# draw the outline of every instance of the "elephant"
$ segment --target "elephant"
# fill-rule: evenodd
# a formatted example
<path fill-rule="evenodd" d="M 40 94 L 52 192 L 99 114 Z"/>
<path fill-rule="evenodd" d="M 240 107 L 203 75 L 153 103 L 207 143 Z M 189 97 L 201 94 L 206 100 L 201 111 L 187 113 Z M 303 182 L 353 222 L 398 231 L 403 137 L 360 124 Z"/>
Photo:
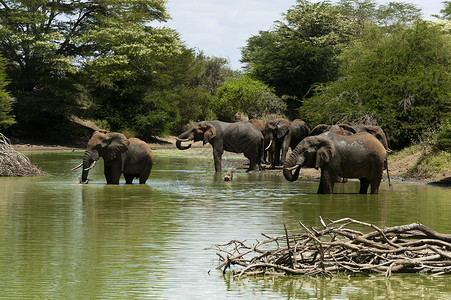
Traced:
<path fill-rule="evenodd" d="M 188 130 L 181 134 L 176 139 L 176 147 L 180 150 L 185 150 L 191 147 L 191 144 L 183 147 L 182 142 L 203 141 L 203 145 L 210 143 L 213 148 L 214 163 L 216 172 L 222 172 L 222 156 L 225 151 L 237 153 L 243 153 L 245 157 L 249 159 L 250 163 L 247 172 L 251 171 L 255 169 L 261 170 L 261 164 L 260 160 L 262 155 L 263 147 L 263 135 L 257 128 L 250 123 L 246 122 L 242 122 L 230 123 L 216 120 L 214 121 L 203 121 L 198 123 Z"/>
<path fill-rule="evenodd" d="M 387 152 L 381 143 L 372 135 L 366 132 L 357 133 L 348 136 L 332 132 L 326 132 L 319 135 L 305 138 L 293 151 L 283 166 L 283 175 L 289 181 L 294 181 L 298 179 L 300 167 L 321 168 L 321 177 L 319 186 L 317 192 L 319 194 L 332 194 L 336 176 L 340 176 L 346 178 L 358 178 L 360 181 L 360 194 L 366 194 L 371 184 L 371 194 L 376 194 L 378 193 L 385 161 L 387 156 Z"/>
<path fill-rule="evenodd" d="M 367 132 L 371 134 L 377 138 L 388 152 L 392 151 L 388 148 L 388 142 L 385 133 L 381 127 L 373 125 L 368 125 L 360 124 L 352 126 L 345 124 L 329 125 L 323 124 L 319 124 L 312 129 L 310 136 L 318 135 L 324 132 L 331 131 L 345 135 L 349 135 L 354 134 L 360 132 Z"/>
<path fill-rule="evenodd" d="M 262 163 L 271 162 L 273 161 L 273 157 L 275 149 L 275 145 L 273 142 L 270 146 L 270 138 L 268 137 L 264 138 L 264 146 L 265 150 L 263 150 Z M 264 136 L 267 121 L 263 120 L 251 119 L 248 122 L 255 126 Z"/>
<path fill-rule="evenodd" d="M 88 173 L 94 166 L 101 156 L 104 161 L 104 174 L 108 184 L 119 184 L 120 177 L 123 172 L 126 184 L 132 184 L 134 178 L 139 178 L 139 184 L 145 184 L 150 174 L 154 161 L 153 154 L 148 144 L 137 138 L 133 138 L 127 139 L 124 134 L 113 132 L 108 133 L 95 131 L 88 142 L 86 150 L 83 157 L 83 162 L 74 168 L 73 170 L 83 167 L 81 183 L 88 183 Z"/>
<path fill-rule="evenodd" d="M 289 148 L 293 149 L 297 146 L 299 142 L 310 134 L 310 128 L 304 121 L 300 119 L 296 119 L 291 122 L 283 118 L 279 118 L 267 121 L 264 133 L 265 139 L 270 139 L 270 146 L 266 147 L 268 148 L 274 144 L 275 147 L 273 156 L 273 160 L 271 162 L 271 167 L 273 168 L 282 164 L 283 164 L 286 158 Z"/>

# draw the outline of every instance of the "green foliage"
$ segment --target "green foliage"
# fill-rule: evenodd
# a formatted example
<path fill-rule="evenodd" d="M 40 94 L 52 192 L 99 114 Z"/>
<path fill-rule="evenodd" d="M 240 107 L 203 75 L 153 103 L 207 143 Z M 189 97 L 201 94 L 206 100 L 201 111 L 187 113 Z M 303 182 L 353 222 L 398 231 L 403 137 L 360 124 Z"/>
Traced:
<path fill-rule="evenodd" d="M 214 112 L 220 120 L 227 121 L 234 121 L 237 114 L 242 113 L 246 115 L 250 118 L 257 118 L 272 114 L 279 114 L 286 109 L 285 103 L 278 97 L 273 92 L 269 87 L 260 81 L 255 80 L 247 76 L 235 76 L 226 81 L 222 86 L 218 88 L 212 107 Z"/>
<path fill-rule="evenodd" d="M 448 123 L 443 126 L 437 135 L 436 149 L 445 151 L 450 152 L 451 152 L 451 120 L 448 120 Z"/>
<path fill-rule="evenodd" d="M 334 81 L 338 78 L 339 62 L 338 58 L 342 50 L 347 48 L 348 43 L 360 34 L 368 24 L 376 24 L 382 27 L 392 28 L 400 24 L 407 25 L 418 19 L 421 11 L 412 4 L 391 2 L 386 5 L 377 5 L 375 1 L 369 0 L 341 0 L 336 5 L 328 1 L 322 1 L 315 3 L 304 0 L 298 0 L 295 5 L 283 15 L 283 20 L 275 22 L 274 29 L 267 31 L 262 31 L 257 35 L 250 38 L 242 51 L 242 60 L 246 65 L 246 70 L 251 76 L 264 82 L 275 89 L 277 96 L 288 95 L 298 99 L 311 96 L 312 85 Z M 301 102 L 289 102 L 289 107 L 299 107 Z M 292 115 L 291 109 L 288 115 Z"/>
<path fill-rule="evenodd" d="M 84 76 L 80 76 L 79 71 L 82 66 L 96 69 L 99 80 L 108 77 L 104 84 L 112 78 L 117 79 L 136 77 L 135 69 L 139 69 L 142 62 L 156 66 L 148 71 L 153 73 L 161 61 L 159 57 L 172 54 L 181 48 L 175 33 L 168 29 L 154 30 L 148 25 L 152 20 L 165 21 L 168 17 L 163 0 L 148 0 L 64 1 L 26 1 L 9 0 L 0 2 L 0 51 L 4 54 L 6 61 L 6 70 L 11 81 L 10 90 L 16 101 L 14 109 L 21 130 L 35 133 L 40 132 L 65 120 L 80 109 L 82 105 L 79 100 L 93 97 L 84 94 L 87 90 L 82 85 Z"/>
<path fill-rule="evenodd" d="M 445 2 L 441 2 L 445 5 L 444 9 L 443 9 L 439 12 L 442 14 L 435 17 L 451 20 L 451 1 L 443 1 Z"/>
<path fill-rule="evenodd" d="M 306 100 L 300 114 L 313 123 L 357 122 L 377 123 L 386 130 L 390 146 L 396 149 L 417 141 L 428 131 L 437 129 L 444 117 L 450 113 L 451 73 L 451 38 L 437 24 L 420 21 L 409 27 L 399 26 L 387 32 L 379 27 L 368 27 L 362 35 L 348 46 L 341 56 L 341 75 L 339 80 L 326 84 L 316 85 L 315 96 Z"/>
<path fill-rule="evenodd" d="M 284 20 L 276 22 L 273 30 L 260 32 L 259 35 L 251 37 L 242 51 L 242 60 L 246 65 L 247 71 L 255 78 L 261 80 L 270 86 L 274 87 L 277 95 L 289 95 L 301 98 L 308 92 L 312 84 L 318 82 L 325 82 L 336 78 L 337 65 L 336 56 L 339 50 L 338 45 L 345 40 L 348 34 L 348 27 L 339 10 L 328 2 L 310 3 L 306 1 L 297 1 L 297 5 L 283 14 Z"/>
<path fill-rule="evenodd" d="M 4 70 L 4 60 L 2 56 L 0 56 L 0 128 L 6 128 L 10 126 L 15 123 L 14 115 L 11 115 L 13 99 L 10 96 L 6 89 L 7 84 L 9 83 L 6 77 L 6 74 Z"/>

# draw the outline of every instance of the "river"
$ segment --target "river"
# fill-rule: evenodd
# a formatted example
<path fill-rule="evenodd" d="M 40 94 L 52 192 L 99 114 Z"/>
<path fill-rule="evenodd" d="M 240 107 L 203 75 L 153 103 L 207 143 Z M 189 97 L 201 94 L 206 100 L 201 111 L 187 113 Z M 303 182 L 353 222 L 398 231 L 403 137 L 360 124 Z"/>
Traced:
<path fill-rule="evenodd" d="M 23 299 L 314 299 L 371 299 L 380 298 L 451 299 L 450 277 L 413 274 L 394 274 L 389 281 L 379 274 L 371 277 L 339 275 L 332 278 L 276 277 L 249 277 L 237 279 L 216 269 L 219 261 L 214 250 L 208 249 L 212 244 L 224 243 L 234 239 L 251 241 L 264 239 L 260 233 L 276 236 L 284 234 L 284 222 L 290 233 L 301 232 L 300 221 L 308 226 L 321 226 L 319 217 L 336 220 L 347 217 L 375 224 L 380 227 L 401 225 L 419 222 L 439 232 L 451 234 L 451 188 L 421 184 L 396 183 L 391 187 L 383 181 L 378 195 L 359 195 L 357 182 L 336 185 L 334 195 L 316 195 L 318 182 L 314 180 L 286 181 L 280 173 L 246 173 L 242 170 L 235 170 L 233 181 L 227 183 L 215 174 L 210 151 L 191 149 L 187 151 L 169 150 L 155 150 L 155 166 L 146 185 L 106 185 L 101 161 L 90 173 L 91 182 L 86 185 L 78 184 L 81 171 L 69 171 L 82 159 L 83 151 L 49 151 L 26 153 L 34 163 L 47 172 L 48 176 L 24 178 L 0 178 L 0 298 Z"/>

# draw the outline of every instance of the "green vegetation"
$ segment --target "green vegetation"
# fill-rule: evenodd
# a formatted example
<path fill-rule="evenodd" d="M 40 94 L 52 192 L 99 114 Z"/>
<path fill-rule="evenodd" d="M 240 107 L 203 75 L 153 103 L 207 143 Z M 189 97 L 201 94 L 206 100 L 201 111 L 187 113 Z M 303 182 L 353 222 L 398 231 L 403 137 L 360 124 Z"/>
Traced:
<path fill-rule="evenodd" d="M 450 139 L 449 119 L 451 104 L 451 2 L 446 0 L 437 21 L 424 21 L 418 8 L 412 4 L 393 2 L 380 6 L 373 0 L 350 0 L 313 2 L 298 0 L 271 29 L 250 37 L 242 49 L 243 72 L 231 71 L 226 59 L 208 56 L 185 46 L 176 30 L 156 25 L 169 19 L 165 0 L 50 1 L 5 0 L 0 2 L 0 52 L 4 58 L 0 63 L 0 128 L 7 128 L 9 136 L 50 136 L 74 139 L 81 134 L 68 120 L 86 120 L 108 130 L 119 131 L 146 139 L 159 135 L 176 134 L 194 122 L 216 118 L 226 121 L 234 121 L 240 116 L 264 118 L 274 115 L 303 119 L 312 127 L 320 123 L 366 123 L 379 125 L 386 131 L 391 149 L 400 149 L 433 136 L 435 151 L 449 151 Z"/>
<path fill-rule="evenodd" d="M 7 84 L 9 83 L 6 78 L 6 74 L 4 70 L 4 59 L 0 55 L 0 128 L 10 126 L 15 123 L 14 115 L 11 115 L 12 107 L 12 103 L 13 101 L 6 89 Z M 0 136 L 1 138 L 1 133 Z"/>
<path fill-rule="evenodd" d="M 237 76 L 228 79 L 222 86 L 217 89 L 216 95 L 211 104 L 214 112 L 221 120 L 228 121 L 233 121 L 236 115 L 240 113 L 243 114 L 248 115 L 249 119 L 254 118 L 264 118 L 270 115 L 280 115 L 285 111 L 286 106 L 282 99 L 275 95 L 269 87 L 260 81 L 252 79 L 248 76 Z"/>

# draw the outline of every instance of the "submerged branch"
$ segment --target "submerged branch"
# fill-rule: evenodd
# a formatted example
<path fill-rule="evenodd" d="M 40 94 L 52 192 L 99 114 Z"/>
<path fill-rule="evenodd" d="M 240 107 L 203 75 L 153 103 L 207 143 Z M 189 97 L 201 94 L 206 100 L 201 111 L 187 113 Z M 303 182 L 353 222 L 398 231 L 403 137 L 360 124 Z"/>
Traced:
<path fill-rule="evenodd" d="M 451 274 L 451 235 L 439 233 L 419 223 L 383 228 L 379 228 L 375 225 L 351 219 L 346 218 L 326 223 L 321 219 L 323 229 L 319 231 L 300 223 L 303 233 L 289 236 L 285 227 L 285 236 L 273 237 L 263 234 L 266 239 L 250 246 L 244 242 L 233 240 L 226 244 L 211 246 L 216 250 L 221 262 L 217 268 L 225 271 L 235 265 L 237 268 L 233 270 L 235 276 L 267 274 L 286 274 L 319 275 L 329 276 L 333 273 L 341 272 L 367 275 L 371 273 L 384 273 L 387 278 L 396 272 L 404 273 L 425 272 L 437 274 Z M 363 227 L 372 231 L 366 233 L 356 230 L 355 227 Z"/>

